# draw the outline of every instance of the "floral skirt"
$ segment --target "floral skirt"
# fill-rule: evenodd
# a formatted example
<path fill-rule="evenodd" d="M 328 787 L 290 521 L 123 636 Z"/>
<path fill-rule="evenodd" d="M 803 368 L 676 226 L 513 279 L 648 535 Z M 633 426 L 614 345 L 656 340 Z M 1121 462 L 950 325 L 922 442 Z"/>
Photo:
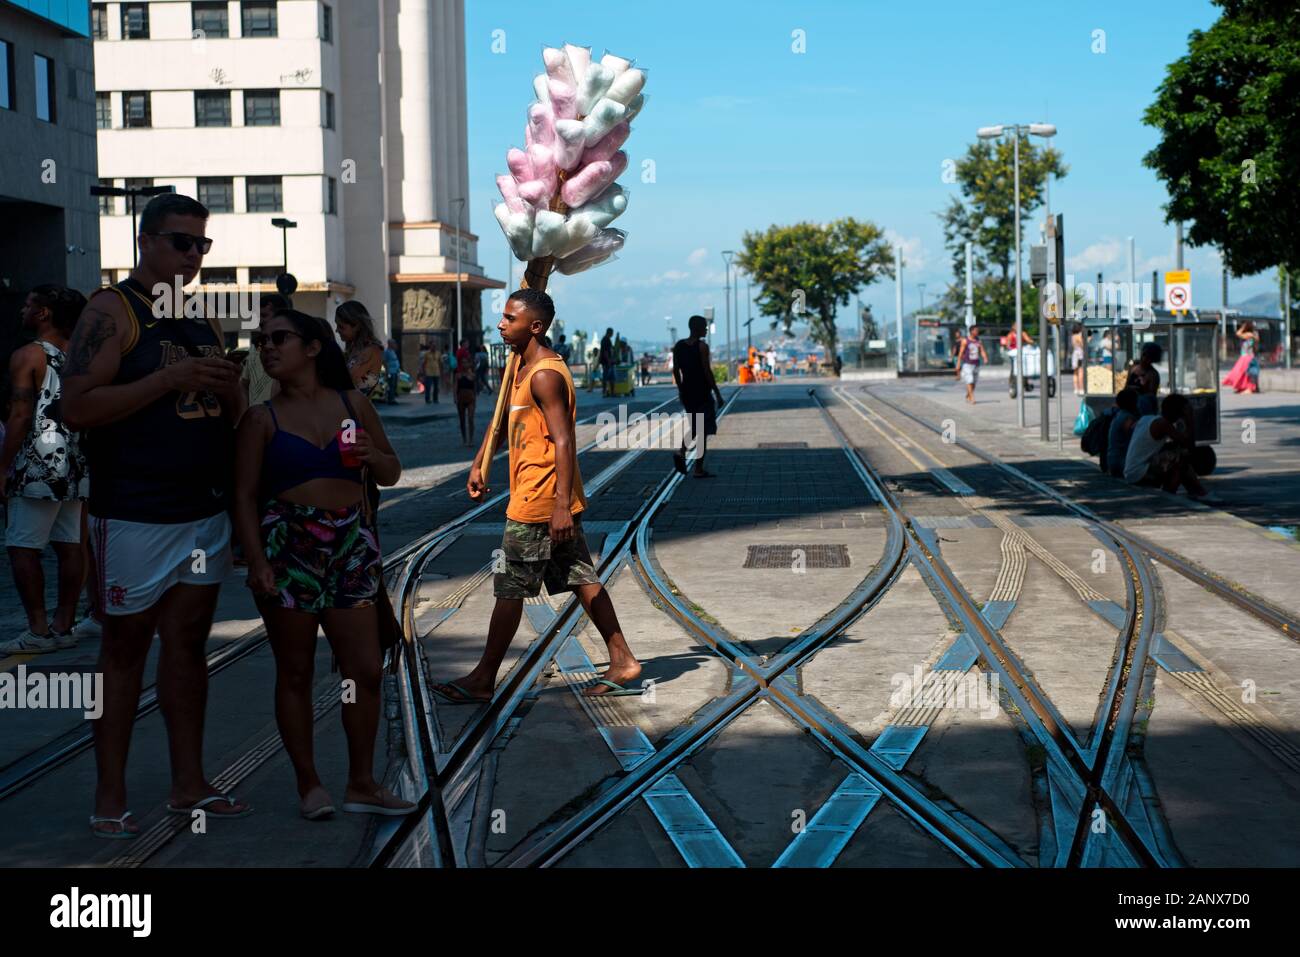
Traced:
<path fill-rule="evenodd" d="M 265 553 L 274 573 L 279 606 L 311 612 L 332 608 L 346 609 L 371 605 L 375 602 L 381 579 L 382 558 L 375 532 L 365 522 L 360 504 L 340 509 L 326 509 L 272 500 L 265 508 L 261 521 L 261 534 Z"/>

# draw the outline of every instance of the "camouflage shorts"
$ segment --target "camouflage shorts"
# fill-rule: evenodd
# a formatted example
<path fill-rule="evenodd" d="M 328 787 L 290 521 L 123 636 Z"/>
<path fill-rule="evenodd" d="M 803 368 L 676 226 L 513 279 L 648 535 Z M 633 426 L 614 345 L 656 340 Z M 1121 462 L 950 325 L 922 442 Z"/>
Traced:
<path fill-rule="evenodd" d="M 575 586 L 600 583 L 584 535 L 580 516 L 573 516 L 574 535 L 571 540 L 557 544 L 551 543 L 549 522 L 523 523 L 507 519 L 502 545 L 504 569 L 499 565 L 494 577 L 494 595 L 498 598 L 518 599 L 538 596 L 544 581 L 549 595 L 573 590 Z"/>

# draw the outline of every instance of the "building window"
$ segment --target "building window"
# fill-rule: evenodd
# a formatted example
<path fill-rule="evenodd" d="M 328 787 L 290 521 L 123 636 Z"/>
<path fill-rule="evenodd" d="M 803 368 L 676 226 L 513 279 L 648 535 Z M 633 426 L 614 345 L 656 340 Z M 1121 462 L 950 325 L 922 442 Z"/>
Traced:
<path fill-rule="evenodd" d="M 195 127 L 231 127 L 231 97 L 229 91 L 195 91 Z"/>
<path fill-rule="evenodd" d="M 112 215 L 116 215 L 116 197 L 102 195 L 97 197 L 99 214 L 102 216 Z M 98 180 L 98 185 L 102 187 L 112 187 L 115 185 L 113 179 L 104 179 L 102 178 Z M 111 279 L 105 284 L 111 284 Z"/>
<path fill-rule="evenodd" d="M 218 2 L 192 2 L 192 29 L 195 34 L 200 34 L 206 38 L 227 38 L 229 34 L 228 4 L 222 0 Z"/>
<path fill-rule="evenodd" d="M 112 129 L 112 122 L 111 94 L 106 92 L 96 93 L 96 123 L 97 129 Z"/>
<path fill-rule="evenodd" d="M 283 207 L 283 195 L 282 178 L 278 176 L 249 176 L 247 180 L 247 211 L 251 213 L 260 212 L 281 212 Z"/>
<path fill-rule="evenodd" d="M 324 42 L 333 44 L 333 37 L 332 8 L 327 4 L 322 4 L 321 37 Z"/>
<path fill-rule="evenodd" d="M 337 214 L 338 210 L 337 205 L 337 182 L 334 177 L 326 176 L 326 182 L 325 213 L 332 215 Z"/>
<path fill-rule="evenodd" d="M 234 190 L 233 178 L 228 177 L 198 178 L 198 201 L 206 207 L 212 213 L 229 213 L 234 212 L 233 190 Z"/>
<path fill-rule="evenodd" d="M 245 126 L 280 126 L 280 95 L 278 90 L 251 90 L 244 93 Z"/>
<path fill-rule="evenodd" d="M 275 284 L 277 277 L 283 273 L 283 267 L 278 266 L 259 266 L 249 267 L 249 284 Z"/>
<path fill-rule="evenodd" d="M 323 91 L 324 120 L 324 128 L 331 130 L 335 130 L 335 99 L 334 94 L 328 91 Z"/>
<path fill-rule="evenodd" d="M 102 3 L 96 3 L 91 5 L 91 13 L 92 35 L 93 39 L 102 40 L 108 39 L 108 25 L 106 5 Z"/>
<path fill-rule="evenodd" d="M 237 284 L 237 279 L 236 269 L 232 267 L 226 268 L 214 268 L 202 267 L 200 275 L 200 282 L 206 284 Z"/>
<path fill-rule="evenodd" d="M 244 0 L 241 5 L 242 36 L 247 37 L 274 37 L 278 35 L 277 3 L 264 0 Z"/>
<path fill-rule="evenodd" d="M 146 39 L 150 37 L 148 3 L 122 3 L 121 8 L 122 39 Z"/>
<path fill-rule="evenodd" d="M 53 62 L 48 58 L 39 54 L 34 54 L 34 61 L 36 115 L 38 119 L 51 123 L 55 123 L 55 83 Z"/>
<path fill-rule="evenodd" d="M 151 100 L 149 91 L 123 92 L 123 127 L 128 128 L 147 128 L 151 126 Z"/>
<path fill-rule="evenodd" d="M 0 39 L 0 108 L 14 110 L 14 104 L 13 45 L 6 41 Z"/>

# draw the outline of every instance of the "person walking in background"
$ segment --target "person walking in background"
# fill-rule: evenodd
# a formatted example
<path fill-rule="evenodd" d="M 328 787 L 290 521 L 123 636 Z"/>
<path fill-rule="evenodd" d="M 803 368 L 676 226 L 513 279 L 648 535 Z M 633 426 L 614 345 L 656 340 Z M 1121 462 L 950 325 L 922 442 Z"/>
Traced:
<path fill-rule="evenodd" d="M 710 478 L 714 475 L 704 469 L 704 461 L 708 435 L 716 434 L 717 429 L 714 396 L 717 400 L 717 407 L 721 407 L 723 399 L 712 370 L 709 348 L 703 338 L 708 330 L 708 321 L 704 316 L 694 315 L 688 321 L 689 337 L 678 341 L 672 349 L 673 378 L 678 390 L 680 400 L 690 425 L 689 439 L 684 438 L 683 446 L 673 456 L 674 468 L 684 476 L 687 472 L 687 455 L 689 451 L 695 451 L 694 472 L 695 478 Z"/>
<path fill-rule="evenodd" d="M 569 361 L 571 352 L 571 347 L 567 341 L 565 335 L 561 334 L 555 347 L 554 351 L 567 365 Z"/>
<path fill-rule="evenodd" d="M 9 503 L 6 543 L 17 590 L 27 616 L 27 631 L 0 645 L 0 655 L 43 653 L 75 646 L 74 620 L 83 578 L 83 503 L 88 491 L 86 466 L 79 444 L 79 436 L 65 425 L 61 414 L 62 378 L 68 340 L 87 301 L 79 292 L 57 286 L 43 284 L 29 293 L 21 313 L 23 328 L 36 336 L 34 341 L 16 349 L 10 358 L 10 407 L 0 451 L 0 495 Z M 58 562 L 57 608 L 52 623 L 47 615 L 42 553 L 51 544 Z"/>
<path fill-rule="evenodd" d="M 604 640 L 609 654 L 609 667 L 584 693 L 591 697 L 641 694 L 632 684 L 643 670 L 624 639 L 612 601 L 595 568 L 583 531 L 581 514 L 587 507 L 576 456 L 576 393 L 567 365 L 540 341 L 555 316 L 552 297 L 533 289 L 516 291 L 505 305 L 499 328 L 507 345 L 519 356 L 519 368 L 510 387 L 508 418 L 492 425 L 499 440 L 508 438 L 510 501 L 503 540 L 504 570 L 494 575 L 495 604 L 489 625 L 486 647 L 477 666 L 466 677 L 434 686 L 435 693 L 450 704 L 481 704 L 492 700 L 497 673 L 520 623 L 525 600 L 539 596 L 543 583 L 551 596 L 572 590 Z M 466 488 L 471 499 L 479 502 L 487 491 L 481 474 L 491 436 L 486 437 L 471 469 Z"/>
<path fill-rule="evenodd" d="M 383 351 L 374 331 L 373 321 L 365 306 L 358 301 L 352 300 L 339 305 L 335 313 L 335 325 L 339 338 L 343 341 L 347 366 L 355 388 L 372 401 L 377 401 L 382 397 L 384 365 Z"/>
<path fill-rule="evenodd" d="M 987 354 L 979 338 L 977 325 L 971 325 L 964 336 L 960 338 L 957 348 L 958 364 L 957 377 L 966 387 L 966 402 L 975 404 L 974 391 L 977 384 L 981 366 L 988 361 Z"/>
<path fill-rule="evenodd" d="M 601 371 L 602 395 L 606 397 L 613 395 L 614 385 L 615 348 L 614 343 L 614 330 L 609 326 L 599 345 L 599 363 Z"/>
<path fill-rule="evenodd" d="M 1085 343 L 1082 325 L 1075 325 L 1071 337 L 1071 358 L 1073 367 L 1074 389 L 1074 395 L 1083 395 L 1085 391 Z"/>
<path fill-rule="evenodd" d="M 1260 368 L 1257 355 L 1259 335 L 1252 321 L 1247 320 L 1236 330 L 1235 334 L 1240 343 L 1240 356 L 1226 378 L 1222 381 L 1223 385 L 1232 387 L 1236 393 L 1246 392 L 1258 393 Z"/>
<path fill-rule="evenodd" d="M 241 380 L 249 406 L 258 405 L 272 398 L 278 389 L 278 384 L 264 371 L 258 350 L 251 348 L 244 362 L 241 372 Z M 264 323 L 275 313 L 289 308 L 290 304 L 287 298 L 277 292 L 259 297 L 259 308 L 260 320 Z"/>
<path fill-rule="evenodd" d="M 205 651 L 220 587 L 231 568 L 229 505 L 234 428 L 246 406 L 234 366 L 224 358 L 223 335 L 212 319 L 191 318 L 185 299 L 169 291 L 194 279 L 212 242 L 206 236 L 208 209 L 190 197 L 172 193 L 152 198 L 139 220 L 139 263 L 129 278 L 92 296 L 70 341 L 64 373 L 63 413 L 69 429 L 92 430 L 86 449 L 91 485 L 89 496 L 90 530 L 106 617 L 97 670 L 103 675 L 102 716 L 93 723 L 98 776 L 91 828 L 96 837 L 130 840 L 140 831 L 126 805 L 126 762 L 147 658 L 155 633 L 159 635 L 158 695 L 169 738 L 172 773 L 168 812 L 187 817 L 201 809 L 210 821 L 247 815 L 250 807 L 213 787 L 203 772 L 202 750 L 208 679 Z M 155 301 L 153 289 L 170 290 Z"/>
<path fill-rule="evenodd" d="M 479 393 L 488 391 L 489 367 L 489 357 L 485 348 L 481 344 L 479 349 L 475 354 L 475 371 L 477 379 L 477 386 Z"/>
<path fill-rule="evenodd" d="M 462 339 L 456 351 L 457 370 L 466 369 L 473 370 L 472 356 L 467 339 Z"/>
<path fill-rule="evenodd" d="M 462 363 L 458 360 L 455 375 L 455 389 L 454 394 L 462 440 L 466 447 L 472 446 L 477 393 L 478 392 L 476 378 L 473 368 L 466 362 Z"/>
<path fill-rule="evenodd" d="M 387 404 L 397 404 L 398 386 L 401 371 L 400 360 L 397 343 L 393 339 L 389 339 L 383 355 L 387 382 L 387 395 L 385 400 Z"/>
<path fill-rule="evenodd" d="M 342 719 L 348 742 L 349 770 L 343 806 L 345 812 L 403 816 L 415 808 L 379 784 L 373 774 L 375 740 L 379 723 L 382 660 L 376 599 L 382 585 L 382 556 L 364 496 L 363 470 L 369 470 L 379 485 L 393 486 L 402 472 L 374 407 L 353 386 L 343 355 L 325 321 L 290 309 L 263 323 L 253 338 L 268 372 L 282 387 L 276 399 L 249 409 L 238 429 L 234 509 L 236 530 L 250 560 L 247 581 L 264 621 L 276 661 L 275 719 L 296 776 L 301 816 L 313 821 L 334 814 L 334 803 L 322 783 L 314 763 L 313 672 L 318 629 L 322 627 L 337 659 L 343 680 L 350 683 L 356 696 L 343 704 Z"/>
<path fill-rule="evenodd" d="M 427 344 L 421 345 L 421 353 L 419 374 L 424 387 L 426 404 L 438 402 L 439 388 L 442 375 L 442 356 L 439 350 Z"/>

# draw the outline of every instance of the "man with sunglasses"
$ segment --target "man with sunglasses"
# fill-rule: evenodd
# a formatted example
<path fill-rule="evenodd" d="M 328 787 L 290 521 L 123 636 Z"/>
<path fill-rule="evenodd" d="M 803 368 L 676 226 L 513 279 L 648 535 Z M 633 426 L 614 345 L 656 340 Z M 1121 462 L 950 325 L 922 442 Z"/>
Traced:
<path fill-rule="evenodd" d="M 63 399 L 65 420 L 73 429 L 88 430 L 87 457 L 92 478 L 89 505 L 91 543 L 106 616 L 98 670 L 104 675 L 103 714 L 94 724 L 98 778 L 91 827 L 96 837 L 133 838 L 140 829 L 127 807 L 125 777 L 127 753 L 146 660 L 155 630 L 162 640 L 156 685 L 170 744 L 172 783 L 167 810 L 183 815 L 202 808 L 208 819 L 244 816 L 249 807 L 216 791 L 202 768 L 203 723 L 207 692 L 205 649 L 220 585 L 231 567 L 228 477 L 233 464 L 233 426 L 246 406 L 236 367 L 225 359 L 220 327 L 186 309 L 178 290 L 195 278 L 212 241 L 205 237 L 208 209 L 189 197 L 165 193 L 151 200 L 140 219 L 139 263 L 128 279 L 94 294 L 80 318 L 70 344 Z"/>

